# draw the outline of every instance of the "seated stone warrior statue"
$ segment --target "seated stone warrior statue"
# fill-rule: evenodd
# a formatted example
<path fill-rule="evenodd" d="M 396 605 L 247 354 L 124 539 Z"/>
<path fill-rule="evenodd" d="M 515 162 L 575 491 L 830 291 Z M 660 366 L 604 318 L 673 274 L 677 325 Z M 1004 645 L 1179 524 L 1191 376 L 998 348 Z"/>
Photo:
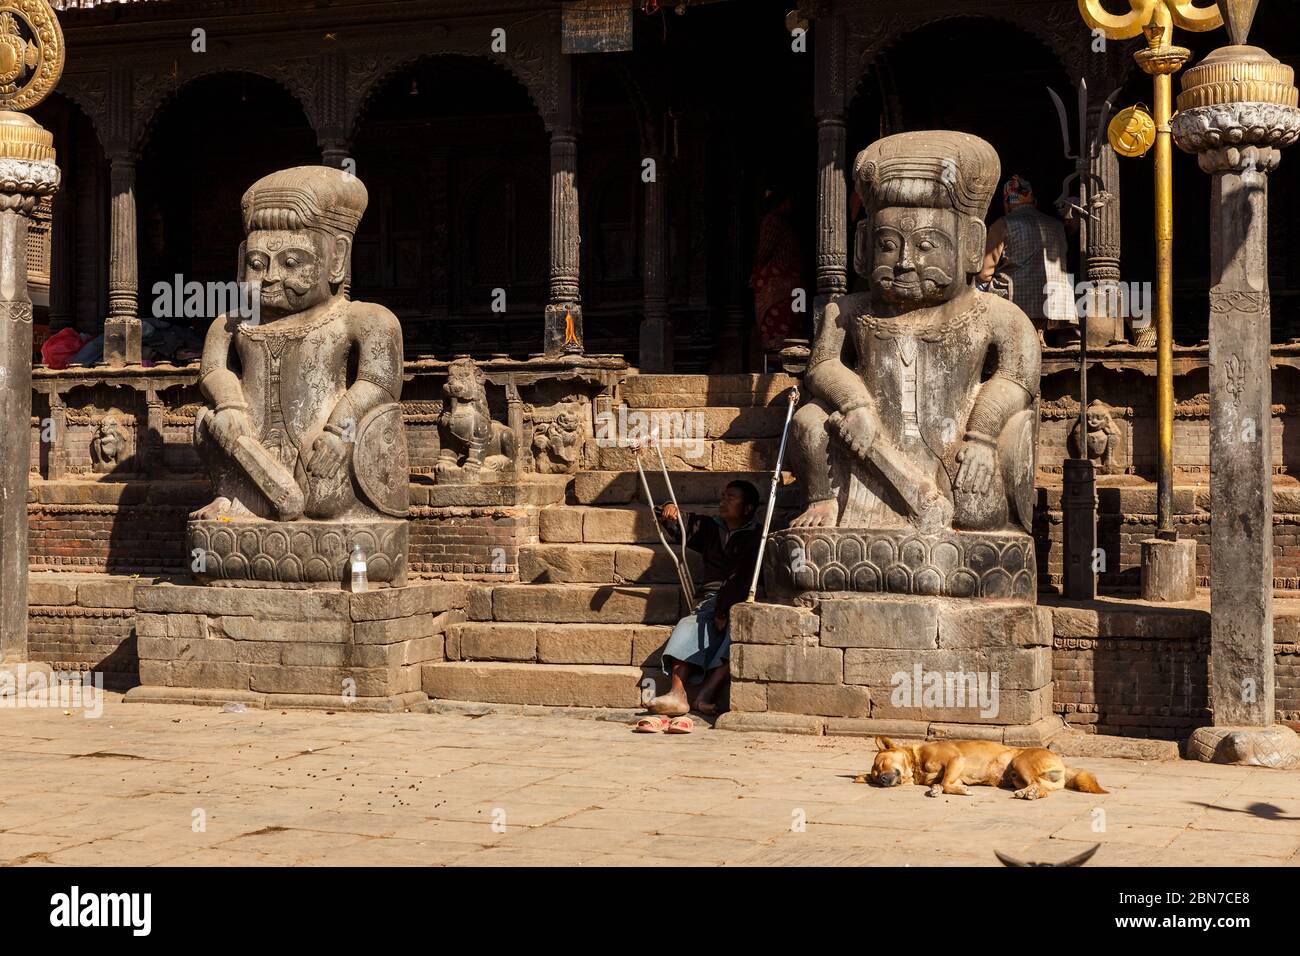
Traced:
<path fill-rule="evenodd" d="M 997 531 L 1031 527 L 1034 441 L 1041 352 L 1033 325 L 1016 305 L 974 287 L 984 254 L 986 212 L 1000 173 L 996 153 L 984 139 L 954 131 L 902 133 L 878 140 L 858 155 L 854 171 L 856 188 L 868 209 L 855 237 L 854 268 L 869 281 L 869 291 L 835 297 L 826 305 L 805 378 L 809 400 L 795 416 L 791 439 L 795 470 L 807 484 L 810 505 L 792 526 Z"/>
<path fill-rule="evenodd" d="M 311 166 L 280 170 L 257 181 L 242 197 L 242 216 L 247 239 L 240 247 L 239 279 L 260 286 L 258 321 L 225 314 L 213 321 L 205 340 L 199 383 L 208 404 L 196 417 L 195 442 L 213 477 L 216 499 L 192 518 L 357 519 L 405 515 L 409 500 L 409 467 L 399 401 L 403 367 L 402 329 L 394 314 L 379 305 L 348 301 L 344 289 L 356 227 L 367 205 L 367 190 L 357 178 L 333 168 Z"/>

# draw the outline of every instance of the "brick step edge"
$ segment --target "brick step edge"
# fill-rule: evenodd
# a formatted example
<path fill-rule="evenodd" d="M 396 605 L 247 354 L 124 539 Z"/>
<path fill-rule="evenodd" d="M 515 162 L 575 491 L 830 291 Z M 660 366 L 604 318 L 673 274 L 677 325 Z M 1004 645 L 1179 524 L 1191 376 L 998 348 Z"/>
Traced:
<path fill-rule="evenodd" d="M 476 717 L 489 715 L 500 716 L 557 717 L 625 723 L 631 728 L 639 718 L 647 715 L 647 711 L 641 708 L 576 707 L 459 701 L 431 699 L 411 710 L 439 715 Z M 697 730 L 711 729 L 716 717 L 708 717 L 692 711 L 691 716 Z"/>
<path fill-rule="evenodd" d="M 176 704 L 210 706 L 222 706 L 228 703 L 244 703 L 248 708 L 266 710 L 281 709 L 324 710 L 336 712 L 364 712 L 397 713 L 416 710 L 429 699 L 422 691 L 417 691 L 381 697 L 357 697 L 348 702 L 338 695 L 280 694 L 221 689 L 140 685 L 129 690 L 123 697 L 124 703 Z"/>

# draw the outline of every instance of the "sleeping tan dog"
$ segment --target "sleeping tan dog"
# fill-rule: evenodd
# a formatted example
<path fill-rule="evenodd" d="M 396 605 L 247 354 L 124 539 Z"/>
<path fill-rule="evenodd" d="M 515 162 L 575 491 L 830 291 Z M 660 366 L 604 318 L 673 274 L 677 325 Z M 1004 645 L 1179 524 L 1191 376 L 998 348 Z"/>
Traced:
<path fill-rule="evenodd" d="M 936 797 L 941 794 L 969 795 L 968 785 L 1008 787 L 1014 790 L 1014 798 L 1037 799 L 1064 788 L 1099 794 L 1107 793 L 1089 771 L 1066 768 L 1059 755 L 1043 748 L 1011 748 L 995 742 L 978 740 L 932 741 L 899 746 L 887 737 L 876 737 L 878 751 L 871 772 L 855 778 L 855 782 L 867 782 L 886 787 L 915 783 L 931 786 L 927 796 Z"/>

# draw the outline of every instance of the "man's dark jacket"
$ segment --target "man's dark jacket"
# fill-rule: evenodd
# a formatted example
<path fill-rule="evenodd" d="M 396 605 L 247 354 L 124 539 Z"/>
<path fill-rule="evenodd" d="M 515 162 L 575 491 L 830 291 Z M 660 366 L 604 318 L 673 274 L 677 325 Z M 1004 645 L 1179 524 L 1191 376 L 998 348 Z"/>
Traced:
<path fill-rule="evenodd" d="M 687 535 L 686 546 L 702 555 L 704 570 L 703 582 L 697 582 L 697 598 L 711 591 L 717 591 L 716 614 L 728 616 L 731 608 L 746 598 L 758 557 L 762 531 L 757 511 L 747 524 L 729 533 L 720 518 L 692 513 L 684 515 Z M 676 520 L 664 523 L 674 542 L 680 537 Z"/>

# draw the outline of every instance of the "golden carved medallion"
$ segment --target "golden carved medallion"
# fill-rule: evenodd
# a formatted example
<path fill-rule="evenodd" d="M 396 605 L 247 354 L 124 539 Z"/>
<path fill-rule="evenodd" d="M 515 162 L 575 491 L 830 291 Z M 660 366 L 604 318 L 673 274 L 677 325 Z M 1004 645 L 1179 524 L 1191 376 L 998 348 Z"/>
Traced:
<path fill-rule="evenodd" d="M 46 97 L 54 88 L 63 70 L 65 51 L 63 35 L 56 16 L 46 0 L 0 0 L 0 109 L 20 111 L 30 109 Z"/>
<path fill-rule="evenodd" d="M 1110 122 L 1107 132 L 1109 142 L 1115 152 L 1124 157 L 1131 158 L 1143 156 L 1155 142 L 1156 130 L 1154 119 L 1142 106 L 1131 106 L 1119 112 Z"/>

